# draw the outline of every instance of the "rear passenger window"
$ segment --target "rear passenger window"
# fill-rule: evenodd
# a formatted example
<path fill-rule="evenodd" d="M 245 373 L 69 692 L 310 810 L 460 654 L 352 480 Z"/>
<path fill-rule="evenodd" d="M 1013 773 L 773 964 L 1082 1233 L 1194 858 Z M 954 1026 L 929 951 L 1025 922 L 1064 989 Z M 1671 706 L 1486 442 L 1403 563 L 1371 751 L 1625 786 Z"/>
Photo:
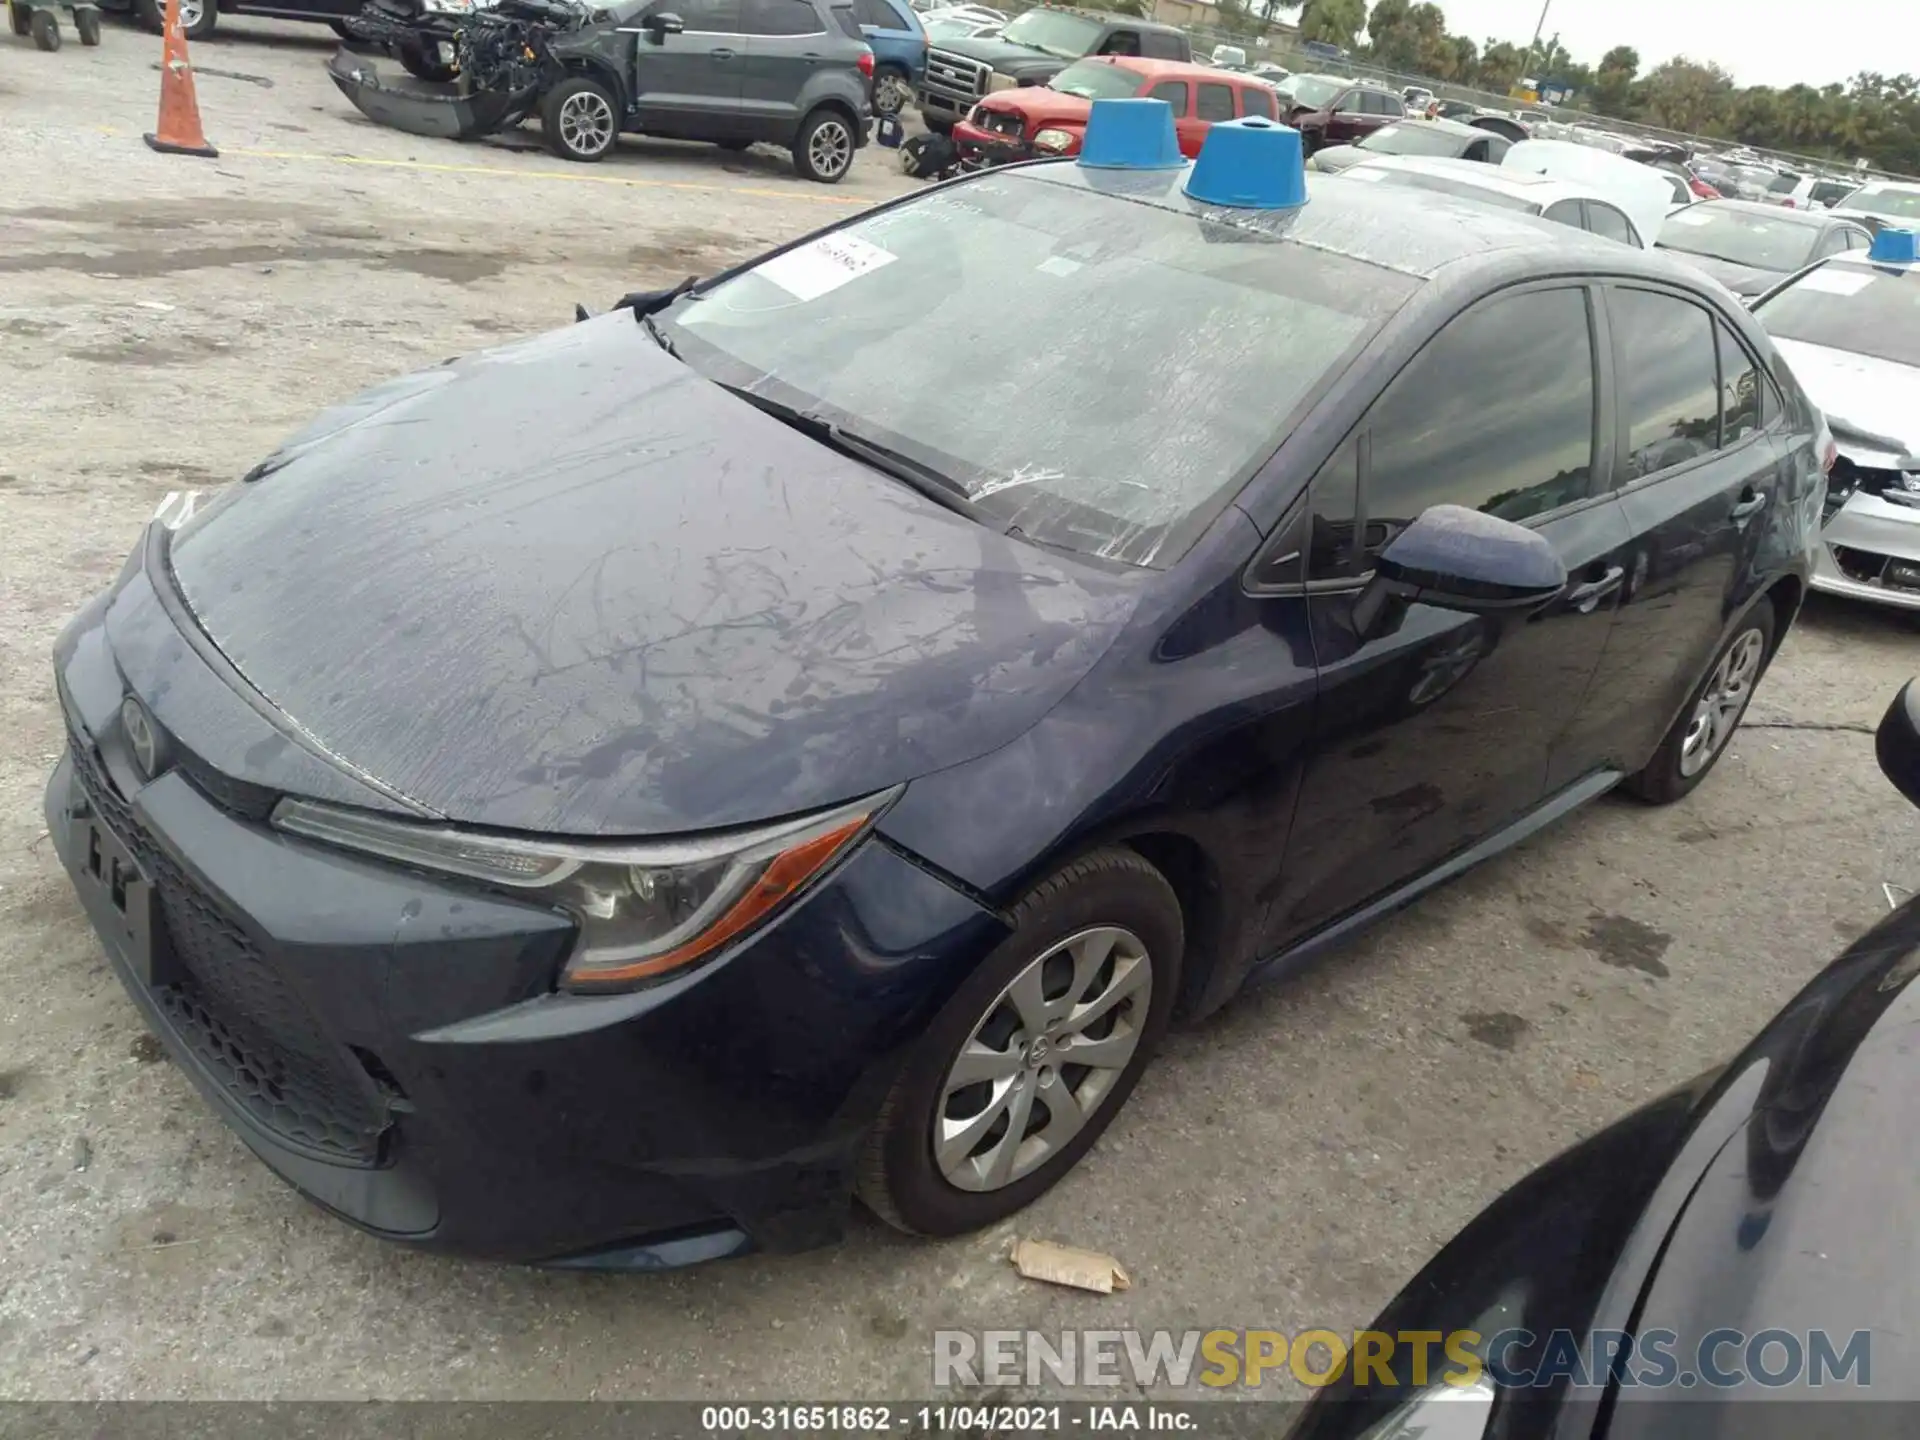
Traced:
<path fill-rule="evenodd" d="M 1591 331 L 1583 290 L 1571 288 L 1522 292 L 1484 302 L 1448 324 L 1394 380 L 1351 439 L 1315 480 L 1308 571 L 1311 579 L 1354 578 L 1372 568 L 1374 555 L 1421 512 L 1435 504 L 1452 503 L 1518 521 L 1556 509 L 1590 494 L 1595 402 Z M 1344 498 L 1355 487 L 1360 493 L 1352 504 Z"/>
<path fill-rule="evenodd" d="M 1197 87 L 1196 118 L 1209 122 L 1232 120 L 1235 116 L 1232 87 L 1224 84 L 1201 82 Z"/>
<path fill-rule="evenodd" d="M 1579 229 L 1585 229 L 1581 203 L 1577 200 L 1565 200 L 1548 207 L 1544 212 L 1544 218 Z"/>
<path fill-rule="evenodd" d="M 1175 118 L 1186 118 L 1188 114 L 1188 85 L 1184 82 L 1162 82 L 1152 88 L 1147 97 L 1164 101 L 1170 105 Z"/>
<path fill-rule="evenodd" d="M 1276 96 L 1264 87 L 1251 86 L 1240 92 L 1242 98 L 1243 114 L 1263 116 L 1269 118 L 1278 119 Z"/>
<path fill-rule="evenodd" d="M 1762 403 L 1763 383 L 1755 363 L 1743 347 L 1724 325 L 1716 321 L 1714 326 L 1718 344 L 1720 368 L 1722 429 L 1720 443 L 1723 447 L 1731 445 L 1762 429 Z"/>
<path fill-rule="evenodd" d="M 1181 44 L 1181 37 L 1171 33 L 1146 32 L 1142 40 L 1142 52 L 1145 57 L 1172 60 L 1183 60 L 1187 58 Z"/>
<path fill-rule="evenodd" d="M 731 34 L 742 33 L 743 21 L 741 0 L 655 0 L 643 14 L 649 16 L 657 14 L 674 14 L 681 16 L 686 32 Z M 809 12 L 809 29 L 818 29 Z M 799 0 L 784 0 L 786 4 L 799 3 Z"/>
<path fill-rule="evenodd" d="M 1620 474 L 1624 483 L 1680 465 L 1712 451 L 1718 443 L 1720 394 L 1714 322 L 1704 309 L 1673 296 L 1644 290 L 1616 289 L 1609 292 L 1609 319 L 1617 350 L 1620 402 L 1629 434 Z"/>
<path fill-rule="evenodd" d="M 791 36 L 824 33 L 810 0 L 741 0 L 742 28 L 745 34 L 770 36 Z M 695 28 L 689 19 L 687 29 Z"/>
<path fill-rule="evenodd" d="M 1386 116 L 1402 117 L 1407 113 L 1404 104 L 1398 98 L 1382 93 L 1369 93 L 1366 107 L 1369 113 Z"/>
<path fill-rule="evenodd" d="M 1105 55 L 1136 57 L 1141 55 L 1140 37 L 1137 32 L 1127 31 L 1114 31 L 1100 47 L 1097 53 Z"/>
<path fill-rule="evenodd" d="M 854 0 L 854 11 L 860 24 L 882 30 L 898 30 L 902 28 L 898 18 L 884 0 Z"/>
<path fill-rule="evenodd" d="M 841 31 L 850 38 L 864 40 L 865 36 L 853 9 L 845 5 L 834 5 L 831 12 L 834 20 Z"/>
<path fill-rule="evenodd" d="M 1624 214 L 1611 206 L 1590 200 L 1587 204 L 1588 225 L 1591 231 L 1599 236 L 1625 244 L 1635 244 L 1633 229 Z"/>

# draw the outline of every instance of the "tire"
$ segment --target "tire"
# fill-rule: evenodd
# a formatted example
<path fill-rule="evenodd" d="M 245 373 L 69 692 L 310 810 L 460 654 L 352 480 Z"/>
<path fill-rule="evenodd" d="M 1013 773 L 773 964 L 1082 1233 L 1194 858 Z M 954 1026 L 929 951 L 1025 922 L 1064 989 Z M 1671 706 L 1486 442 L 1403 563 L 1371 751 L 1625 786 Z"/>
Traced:
<path fill-rule="evenodd" d="M 1184 937 L 1179 901 L 1164 876 L 1133 850 L 1115 847 L 1097 851 L 1072 863 L 1029 892 L 1013 909 L 1014 927 L 943 1007 L 910 1055 L 867 1137 L 857 1168 L 856 1193 L 882 1220 L 908 1233 L 945 1237 L 990 1225 L 1037 1199 L 1072 1168 L 1119 1113 L 1167 1027 L 1180 982 Z M 1081 1037 L 1064 1021 L 1076 1002 L 1105 993 L 1116 997 Z M 952 1073 L 965 1050 L 974 1059 L 1005 1056 L 992 1078 L 969 1081 Z M 1131 1041 L 1109 1049 L 1112 1068 L 1070 1062 L 1076 1040 L 1084 1044 Z M 1024 1004 L 1050 1013 L 1036 1054 L 1020 1011 Z M 1080 1123 L 1050 1145 L 1046 1136 L 1069 1112 L 1048 1107 L 1049 1097 L 1070 1102 Z M 936 1125 L 955 1128 L 945 1163 L 935 1154 Z M 1000 1121 L 1020 1116 L 1020 1136 Z"/>
<path fill-rule="evenodd" d="M 34 10 L 31 15 L 29 24 L 32 41 L 38 49 L 48 52 L 59 51 L 62 43 L 62 33 L 56 16 L 50 10 Z"/>
<path fill-rule="evenodd" d="M 343 41 L 354 41 L 358 39 L 343 19 L 332 19 L 327 22 L 332 31 Z"/>
<path fill-rule="evenodd" d="M 749 148 L 752 143 L 750 140 L 739 138 L 728 138 L 715 141 L 716 146 L 724 151 L 735 153 L 743 152 Z"/>
<path fill-rule="evenodd" d="M 102 31 L 99 11 L 91 7 L 79 7 L 74 12 L 75 27 L 79 39 L 83 46 L 94 47 L 101 43 Z"/>
<path fill-rule="evenodd" d="M 441 62 L 418 44 L 404 44 L 396 48 L 396 57 L 403 68 L 410 74 L 424 81 L 445 83 L 453 80 L 457 73 L 454 67 Z"/>
<path fill-rule="evenodd" d="M 19 37 L 29 36 L 31 27 L 31 13 L 26 5 L 15 0 L 10 0 L 7 5 L 9 24 L 12 35 Z"/>
<path fill-rule="evenodd" d="M 799 177 L 821 183 L 838 183 L 850 170 L 858 141 L 855 124 L 838 110 L 823 108 L 811 113 L 803 123 L 791 147 L 795 170 Z"/>
<path fill-rule="evenodd" d="M 901 114 L 913 98 L 913 89 L 908 76 L 898 68 L 888 66 L 877 69 L 872 86 L 872 107 L 876 115 L 888 116 Z"/>
<path fill-rule="evenodd" d="M 1737 728 L 1771 656 L 1776 622 L 1772 604 L 1764 599 L 1751 608 L 1717 652 L 1676 721 L 1647 765 L 1623 783 L 1625 791 L 1649 804 L 1670 804 L 1686 796 L 1711 772 Z M 1699 726 L 1708 727 L 1693 747 L 1688 744 Z M 1709 699 L 1717 693 L 1722 698 L 1709 709 Z"/>
<path fill-rule="evenodd" d="M 563 158 L 585 164 L 600 161 L 612 150 L 618 137 L 620 108 L 617 99 L 605 84 L 589 76 L 572 76 L 554 87 L 541 102 L 542 131 L 549 149 Z"/>
<path fill-rule="evenodd" d="M 218 6 L 215 0 L 180 0 L 182 12 L 182 27 L 186 38 L 190 41 L 200 40 L 213 33 L 218 22 Z M 165 0 L 135 0 L 135 12 L 142 25 L 157 33 L 164 29 Z"/>

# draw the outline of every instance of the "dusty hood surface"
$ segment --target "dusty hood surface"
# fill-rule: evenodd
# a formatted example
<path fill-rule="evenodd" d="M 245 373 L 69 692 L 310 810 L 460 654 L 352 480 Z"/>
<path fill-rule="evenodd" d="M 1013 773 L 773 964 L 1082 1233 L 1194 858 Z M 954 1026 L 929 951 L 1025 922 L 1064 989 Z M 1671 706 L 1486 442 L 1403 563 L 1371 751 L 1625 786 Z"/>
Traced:
<path fill-rule="evenodd" d="M 176 582 L 208 635 L 264 696 L 330 751 L 434 811 L 475 825 L 587 835 L 647 835 L 705 829 L 793 813 L 870 792 L 989 751 L 1031 726 L 1090 667 L 1131 611 L 1138 573 L 1090 565 L 1001 536 L 794 432 L 667 357 L 624 311 L 393 382 L 323 417 L 174 539 Z"/>
<path fill-rule="evenodd" d="M 1920 455 L 1920 369 L 1860 354 L 1777 337 L 1772 342 L 1815 404 L 1826 414 L 1838 440 L 1863 442 L 1878 448 L 1901 447 L 1905 454 Z"/>
<path fill-rule="evenodd" d="M 1680 250 L 1662 247 L 1660 253 L 1719 282 L 1738 296 L 1747 297 L 1758 295 L 1784 278 L 1781 274 L 1739 264 L 1719 257 L 1695 254 Z"/>

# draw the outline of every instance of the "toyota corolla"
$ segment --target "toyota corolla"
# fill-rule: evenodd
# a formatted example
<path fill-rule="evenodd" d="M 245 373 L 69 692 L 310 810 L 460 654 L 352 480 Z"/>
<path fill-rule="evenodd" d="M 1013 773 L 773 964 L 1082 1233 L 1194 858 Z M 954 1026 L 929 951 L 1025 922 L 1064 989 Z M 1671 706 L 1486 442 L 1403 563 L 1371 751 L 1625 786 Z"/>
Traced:
<path fill-rule="evenodd" d="M 1244 120 L 1216 127 L 1199 162 L 1049 162 L 983 173 L 880 208 L 694 287 L 389 383 L 320 418 L 210 500 L 158 516 L 115 584 L 72 619 L 54 657 L 71 743 L 48 788 L 48 825 L 114 970 L 186 1074 L 265 1163 L 338 1216 L 392 1239 L 496 1258 L 638 1268 L 831 1240 L 854 1192 L 896 1226 L 941 1235 L 994 1222 L 1057 1183 L 1119 1112 L 1173 1015 L 1200 1015 L 1618 784 L 1650 802 L 1679 799 L 1714 766 L 1801 601 L 1823 497 L 1824 428 L 1754 320 L 1718 287 L 1655 256 L 1429 193 L 1320 177 L 1307 204 L 1209 164 L 1215 145 L 1287 143 L 1292 131 Z"/>

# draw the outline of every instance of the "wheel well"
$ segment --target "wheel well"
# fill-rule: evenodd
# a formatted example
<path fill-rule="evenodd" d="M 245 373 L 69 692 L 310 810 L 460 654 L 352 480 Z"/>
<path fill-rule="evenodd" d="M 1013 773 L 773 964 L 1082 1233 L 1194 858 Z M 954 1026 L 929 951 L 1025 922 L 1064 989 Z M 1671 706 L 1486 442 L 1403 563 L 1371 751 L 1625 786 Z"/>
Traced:
<path fill-rule="evenodd" d="M 1174 890 L 1181 907 L 1185 941 L 1181 986 L 1177 1009 L 1188 1011 L 1205 991 L 1207 981 L 1221 954 L 1225 916 L 1218 876 L 1212 861 L 1198 843 L 1183 834 L 1160 832 L 1127 837 L 1125 843 L 1161 872 Z"/>
<path fill-rule="evenodd" d="M 628 106 L 628 98 L 619 76 L 609 68 L 593 60 L 582 57 L 569 57 L 561 63 L 567 77 L 577 76 L 591 79 L 607 87 L 624 113 Z"/>
<path fill-rule="evenodd" d="M 857 132 L 859 124 L 858 116 L 851 105 L 844 101 L 836 98 L 828 98 L 813 105 L 802 119 L 800 128 L 804 128 L 814 116 L 823 111 L 830 111 L 836 113 L 854 127 Z M 859 137 L 857 133 L 854 138 L 857 145 Z"/>

